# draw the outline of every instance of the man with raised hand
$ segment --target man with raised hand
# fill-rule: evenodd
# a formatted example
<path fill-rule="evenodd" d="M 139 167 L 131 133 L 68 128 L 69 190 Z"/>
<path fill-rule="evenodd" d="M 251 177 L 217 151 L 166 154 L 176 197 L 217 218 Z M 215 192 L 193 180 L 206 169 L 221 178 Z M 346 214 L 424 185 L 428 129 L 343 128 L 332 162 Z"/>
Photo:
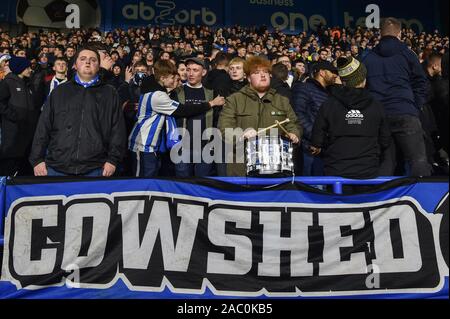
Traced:
<path fill-rule="evenodd" d="M 149 93 L 143 94 L 140 99 L 137 114 L 137 121 L 129 137 L 129 148 L 133 155 L 133 170 L 136 177 L 144 177 L 149 178 L 158 176 L 161 165 L 161 158 L 164 153 L 174 146 L 178 138 L 176 131 L 176 127 L 175 118 L 189 118 L 208 111 L 216 106 L 221 106 L 225 103 L 225 99 L 219 96 L 209 102 L 205 102 L 198 104 L 194 104 L 190 102 L 185 103 L 180 103 L 170 98 L 167 91 L 174 86 L 174 83 L 178 74 L 176 66 L 171 62 L 166 60 L 160 60 L 154 64 L 154 76 L 149 83 Z"/>

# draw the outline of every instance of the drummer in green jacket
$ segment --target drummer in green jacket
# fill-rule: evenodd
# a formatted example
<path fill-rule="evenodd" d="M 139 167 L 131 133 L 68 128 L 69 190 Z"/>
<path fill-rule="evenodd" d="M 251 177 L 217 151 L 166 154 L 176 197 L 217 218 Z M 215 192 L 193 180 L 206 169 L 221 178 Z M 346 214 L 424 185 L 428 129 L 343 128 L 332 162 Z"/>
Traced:
<path fill-rule="evenodd" d="M 227 98 L 226 103 L 221 112 L 218 126 L 226 142 L 231 144 L 236 145 L 236 141 L 224 132 L 228 128 L 240 128 L 244 131 L 244 135 L 240 138 L 248 139 L 256 136 L 258 129 L 269 127 L 279 122 L 289 119 L 289 123 L 282 125 L 287 132 L 287 138 L 295 144 L 298 144 L 302 135 L 302 129 L 293 110 L 288 98 L 281 95 L 277 94 L 275 90 L 270 88 L 271 76 L 271 62 L 261 57 L 256 56 L 248 59 L 245 64 L 244 68 L 249 84 L 234 94 Z M 246 172 L 245 164 L 233 162 L 227 164 L 227 176 L 245 176 Z M 279 128 L 279 134 L 284 132 Z"/>

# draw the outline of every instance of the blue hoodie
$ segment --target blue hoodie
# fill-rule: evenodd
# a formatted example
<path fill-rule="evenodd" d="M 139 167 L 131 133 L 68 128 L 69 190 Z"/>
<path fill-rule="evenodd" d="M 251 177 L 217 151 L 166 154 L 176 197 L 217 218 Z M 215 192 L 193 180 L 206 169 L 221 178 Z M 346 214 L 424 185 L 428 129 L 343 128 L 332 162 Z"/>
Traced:
<path fill-rule="evenodd" d="M 420 110 L 426 102 L 429 88 L 427 79 L 424 71 L 415 53 L 408 48 L 406 44 L 402 42 L 395 37 L 387 36 L 382 38 L 377 46 L 361 60 L 366 65 L 368 73 L 367 78 L 369 88 L 374 98 L 381 102 L 384 106 L 387 115 L 407 115 L 419 116 Z"/>

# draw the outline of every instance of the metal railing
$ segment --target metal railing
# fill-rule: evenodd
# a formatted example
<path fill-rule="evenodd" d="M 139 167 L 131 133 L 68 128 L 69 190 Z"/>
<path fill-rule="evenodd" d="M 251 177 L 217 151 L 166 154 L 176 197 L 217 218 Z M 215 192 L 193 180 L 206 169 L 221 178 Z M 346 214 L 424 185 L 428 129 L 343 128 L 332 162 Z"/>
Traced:
<path fill-rule="evenodd" d="M 281 184 L 291 182 L 297 182 L 312 186 L 332 185 L 334 194 L 343 194 L 343 185 L 376 185 L 391 181 L 401 177 L 381 177 L 374 179 L 355 180 L 336 177 L 306 177 L 284 178 L 258 178 L 236 177 L 213 177 L 210 179 L 213 179 L 240 185 L 245 185 L 264 186 Z"/>
<path fill-rule="evenodd" d="M 235 177 L 211 177 L 211 179 L 242 185 L 246 185 L 265 186 L 281 184 L 291 182 L 297 182 L 313 186 L 332 185 L 335 194 L 343 194 L 343 185 L 378 185 L 400 177 L 381 177 L 376 179 L 360 180 L 356 180 L 333 177 L 306 177 L 284 178 L 257 178 Z M 4 235 L 4 213 L 5 215 L 4 207 L 0 207 L 0 246 L 3 246 L 4 242 L 3 233 Z M 7 178 L 1 177 L 0 178 L 1 187 L 4 187 Z M 0 205 L 4 205 L 4 203 L 0 203 Z"/>

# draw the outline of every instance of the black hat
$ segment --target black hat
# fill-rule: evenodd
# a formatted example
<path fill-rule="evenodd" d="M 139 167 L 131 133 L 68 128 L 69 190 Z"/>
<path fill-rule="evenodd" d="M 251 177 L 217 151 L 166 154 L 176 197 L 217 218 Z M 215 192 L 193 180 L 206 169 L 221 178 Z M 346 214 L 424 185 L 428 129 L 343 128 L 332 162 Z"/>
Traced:
<path fill-rule="evenodd" d="M 206 65 L 204 61 L 202 59 L 195 57 L 190 57 L 185 60 L 185 63 L 186 65 L 190 63 L 191 62 L 201 66 L 205 69 L 206 69 Z"/>
<path fill-rule="evenodd" d="M 31 65 L 30 61 L 24 57 L 20 57 L 14 56 L 10 59 L 10 62 L 9 67 L 12 72 L 13 73 L 17 75 L 21 74 L 21 73 Z"/>
<path fill-rule="evenodd" d="M 338 74 L 338 70 L 337 69 L 331 62 L 325 61 L 320 61 L 315 63 L 314 63 L 312 67 L 312 73 L 314 74 L 321 70 L 327 70 L 333 73 Z"/>

